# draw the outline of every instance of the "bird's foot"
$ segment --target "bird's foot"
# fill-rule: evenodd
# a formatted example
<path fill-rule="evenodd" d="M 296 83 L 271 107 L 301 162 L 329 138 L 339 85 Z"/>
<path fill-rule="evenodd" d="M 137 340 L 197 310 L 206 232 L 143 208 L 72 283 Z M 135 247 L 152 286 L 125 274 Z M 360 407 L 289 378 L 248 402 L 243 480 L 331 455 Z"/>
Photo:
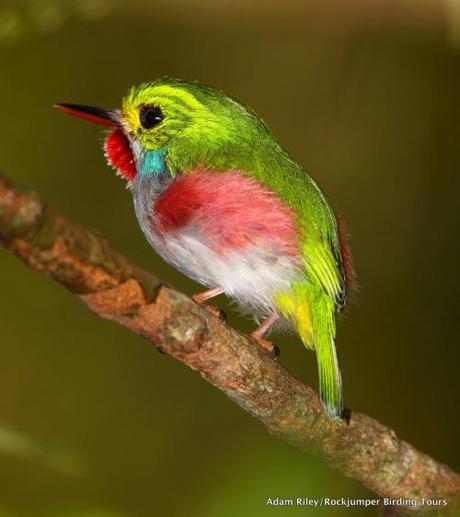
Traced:
<path fill-rule="evenodd" d="M 264 339 L 264 335 L 268 332 L 274 323 L 278 320 L 279 316 L 274 310 L 250 335 L 251 338 L 256 341 L 259 346 L 270 354 L 273 358 L 278 359 L 280 352 L 278 347 L 270 341 Z"/>
<path fill-rule="evenodd" d="M 257 335 L 255 330 L 255 332 L 251 333 L 250 336 L 261 348 L 269 353 L 274 359 L 278 359 L 280 353 L 279 349 L 275 344 L 270 341 L 264 339 Z"/>

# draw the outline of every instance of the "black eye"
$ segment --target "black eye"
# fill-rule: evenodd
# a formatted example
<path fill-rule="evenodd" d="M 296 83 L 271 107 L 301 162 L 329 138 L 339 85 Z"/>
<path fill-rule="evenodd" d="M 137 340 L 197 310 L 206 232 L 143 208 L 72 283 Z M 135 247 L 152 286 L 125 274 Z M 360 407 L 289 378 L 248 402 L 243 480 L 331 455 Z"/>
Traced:
<path fill-rule="evenodd" d="M 140 111 L 140 116 L 139 114 L 141 126 L 145 129 L 150 129 L 154 127 L 160 123 L 164 119 L 163 114 L 160 108 L 155 106 L 143 106 Z"/>

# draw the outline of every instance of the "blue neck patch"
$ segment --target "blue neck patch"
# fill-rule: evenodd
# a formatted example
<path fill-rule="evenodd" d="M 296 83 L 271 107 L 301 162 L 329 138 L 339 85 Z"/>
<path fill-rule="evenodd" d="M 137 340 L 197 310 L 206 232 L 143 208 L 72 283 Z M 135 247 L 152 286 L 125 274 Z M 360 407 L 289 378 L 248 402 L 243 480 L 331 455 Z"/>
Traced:
<path fill-rule="evenodd" d="M 147 174 L 160 175 L 167 171 L 167 166 L 165 161 L 166 149 L 160 149 L 156 150 L 145 150 L 143 154 L 142 161 L 138 170 L 138 173 L 142 176 L 149 175 Z"/>

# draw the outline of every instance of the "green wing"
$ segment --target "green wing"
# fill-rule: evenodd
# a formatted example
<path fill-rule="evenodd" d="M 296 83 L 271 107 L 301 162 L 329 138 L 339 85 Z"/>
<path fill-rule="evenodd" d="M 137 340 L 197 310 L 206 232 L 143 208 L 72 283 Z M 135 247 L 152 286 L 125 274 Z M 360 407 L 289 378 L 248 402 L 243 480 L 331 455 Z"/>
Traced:
<path fill-rule="evenodd" d="M 320 286 L 334 302 L 339 310 L 343 308 L 345 301 L 345 278 L 336 219 L 334 214 L 325 196 L 313 180 L 308 177 L 310 185 L 308 191 L 309 197 L 307 206 L 300 215 L 299 221 L 302 229 L 302 250 L 308 277 L 316 284 Z"/>
<path fill-rule="evenodd" d="M 345 301 L 345 285 L 344 274 L 341 259 L 339 246 L 330 240 L 320 235 L 306 238 L 303 248 L 304 259 L 306 263 L 307 274 L 313 282 L 321 286 L 327 294 L 334 302 L 339 310 L 343 308 Z"/>

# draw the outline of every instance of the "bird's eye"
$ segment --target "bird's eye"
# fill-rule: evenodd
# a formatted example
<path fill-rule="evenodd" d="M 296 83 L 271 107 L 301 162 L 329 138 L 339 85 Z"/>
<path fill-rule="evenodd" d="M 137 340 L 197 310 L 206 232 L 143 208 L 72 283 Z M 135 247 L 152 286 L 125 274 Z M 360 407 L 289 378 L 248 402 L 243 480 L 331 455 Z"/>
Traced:
<path fill-rule="evenodd" d="M 160 108 L 155 106 L 143 106 L 140 111 L 139 116 L 141 125 L 145 129 L 151 129 L 159 124 L 163 119 L 163 114 Z"/>

